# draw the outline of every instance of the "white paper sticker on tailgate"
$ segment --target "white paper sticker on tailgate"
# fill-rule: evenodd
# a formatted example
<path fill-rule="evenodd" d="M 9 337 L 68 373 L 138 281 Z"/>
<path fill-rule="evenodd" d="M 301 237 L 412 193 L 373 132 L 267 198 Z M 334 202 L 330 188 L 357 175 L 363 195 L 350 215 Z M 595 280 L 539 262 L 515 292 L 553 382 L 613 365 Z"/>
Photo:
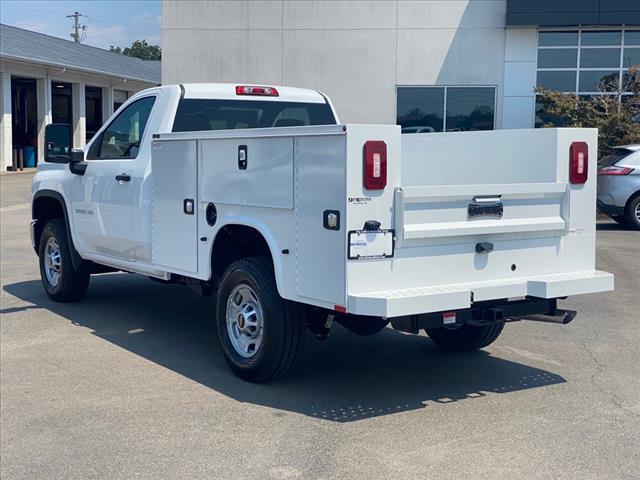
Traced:
<path fill-rule="evenodd" d="M 389 258 L 393 257 L 394 249 L 394 234 L 393 230 L 381 230 L 377 231 L 349 231 L 349 242 L 348 259 L 370 259 Z"/>

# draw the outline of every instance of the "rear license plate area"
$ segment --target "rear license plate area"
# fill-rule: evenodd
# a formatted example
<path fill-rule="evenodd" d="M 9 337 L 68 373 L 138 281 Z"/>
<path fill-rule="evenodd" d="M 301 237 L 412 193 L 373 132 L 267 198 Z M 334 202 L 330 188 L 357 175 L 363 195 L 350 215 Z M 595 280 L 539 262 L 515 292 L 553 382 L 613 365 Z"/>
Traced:
<path fill-rule="evenodd" d="M 353 260 L 378 259 L 391 258 L 394 254 L 394 230 L 387 230 L 369 231 L 357 230 L 348 232 L 348 259 Z"/>

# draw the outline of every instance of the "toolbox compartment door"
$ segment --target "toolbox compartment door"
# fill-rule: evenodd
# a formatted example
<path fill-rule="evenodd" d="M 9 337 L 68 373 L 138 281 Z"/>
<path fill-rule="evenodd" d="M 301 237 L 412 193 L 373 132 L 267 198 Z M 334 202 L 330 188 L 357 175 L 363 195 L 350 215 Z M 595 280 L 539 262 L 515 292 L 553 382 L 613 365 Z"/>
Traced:
<path fill-rule="evenodd" d="M 154 142 L 152 150 L 153 191 L 152 196 L 152 263 L 173 272 L 188 275 L 196 274 L 198 269 L 198 243 L 197 220 L 198 216 L 197 165 L 197 140 L 177 140 L 173 141 Z"/>

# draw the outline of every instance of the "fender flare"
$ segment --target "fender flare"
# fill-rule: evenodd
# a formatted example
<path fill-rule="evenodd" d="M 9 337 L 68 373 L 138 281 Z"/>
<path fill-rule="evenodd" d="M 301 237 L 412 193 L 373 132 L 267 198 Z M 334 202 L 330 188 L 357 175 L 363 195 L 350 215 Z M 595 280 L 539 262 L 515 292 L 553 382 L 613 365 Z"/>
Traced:
<path fill-rule="evenodd" d="M 37 221 L 34 209 L 37 199 L 44 198 L 51 198 L 57 201 L 61 206 L 65 224 L 67 237 L 69 240 L 69 244 L 71 256 L 71 260 L 74 268 L 78 270 L 84 261 L 80 256 L 75 247 L 71 229 L 71 225 L 65 199 L 59 192 L 47 189 L 39 190 L 33 195 L 31 206 L 32 214 L 32 219 Z M 40 254 L 37 250 L 35 254 Z"/>
<path fill-rule="evenodd" d="M 258 232 L 264 239 L 270 251 L 271 256 L 274 268 L 274 274 L 278 291 L 281 296 L 283 296 L 283 289 L 282 280 L 284 272 L 281 256 L 279 255 L 280 251 L 279 247 L 274 236 L 270 233 L 270 229 L 262 222 L 250 217 L 233 215 L 224 217 L 215 235 L 212 240 L 209 255 L 210 260 L 208 265 L 212 266 L 213 254 L 213 248 L 220 233 L 224 227 L 236 225 L 248 227 L 252 228 Z M 211 276 L 212 271 L 209 272 Z"/>

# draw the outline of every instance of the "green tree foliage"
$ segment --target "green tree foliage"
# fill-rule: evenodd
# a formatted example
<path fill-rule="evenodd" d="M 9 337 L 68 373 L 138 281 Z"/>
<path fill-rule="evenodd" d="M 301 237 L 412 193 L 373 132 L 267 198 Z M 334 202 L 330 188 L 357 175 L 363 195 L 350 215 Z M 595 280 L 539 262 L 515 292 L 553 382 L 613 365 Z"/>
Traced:
<path fill-rule="evenodd" d="M 537 100 L 543 106 L 543 113 L 539 114 L 543 121 L 543 127 L 577 127 L 598 128 L 599 159 L 611 152 L 613 146 L 640 143 L 640 67 L 633 67 L 624 75 L 623 84 L 619 85 L 617 74 L 609 78 L 605 78 L 600 82 L 599 91 L 607 95 L 577 96 L 542 88 L 535 89 L 538 94 Z M 631 92 L 632 95 L 621 96 L 622 92 Z"/>
<path fill-rule="evenodd" d="M 157 45 L 151 45 L 145 40 L 135 40 L 130 47 L 126 47 L 123 49 L 118 46 L 111 46 L 109 51 L 122 54 L 133 57 L 139 58 L 143 60 L 161 60 L 161 48 Z"/>

